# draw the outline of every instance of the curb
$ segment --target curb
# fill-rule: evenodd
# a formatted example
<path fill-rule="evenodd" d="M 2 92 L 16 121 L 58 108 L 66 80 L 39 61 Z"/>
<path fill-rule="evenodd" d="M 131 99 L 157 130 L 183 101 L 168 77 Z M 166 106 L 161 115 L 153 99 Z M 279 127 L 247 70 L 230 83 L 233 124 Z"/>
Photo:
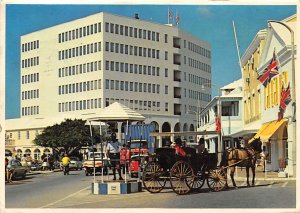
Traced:
<path fill-rule="evenodd" d="M 297 179 L 295 178 L 270 178 L 266 177 L 268 178 L 255 178 L 256 181 L 294 181 Z M 245 181 L 248 179 L 246 178 L 238 178 L 240 177 L 234 179 L 237 181 Z M 252 177 L 249 177 L 250 182 L 252 179 Z"/>

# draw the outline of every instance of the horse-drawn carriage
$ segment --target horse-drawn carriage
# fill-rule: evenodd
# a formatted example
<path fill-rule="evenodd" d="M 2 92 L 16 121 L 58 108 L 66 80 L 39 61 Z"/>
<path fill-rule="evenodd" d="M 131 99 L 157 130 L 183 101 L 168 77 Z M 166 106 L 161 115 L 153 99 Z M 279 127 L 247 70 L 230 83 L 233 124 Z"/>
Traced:
<path fill-rule="evenodd" d="M 248 180 L 249 176 L 249 169 L 251 166 L 253 173 L 253 180 L 252 184 L 254 185 L 255 169 L 255 155 L 259 152 L 261 145 L 261 141 L 256 141 L 248 149 L 243 150 L 233 149 L 225 153 L 223 160 L 226 163 L 220 166 L 217 166 L 218 162 L 217 153 L 196 153 L 195 148 L 182 147 L 187 154 L 186 158 L 176 154 L 174 148 L 157 148 L 151 161 L 147 163 L 144 169 L 142 177 L 143 184 L 146 190 L 152 193 L 159 193 L 165 186 L 167 181 L 169 179 L 172 190 L 179 195 L 187 194 L 193 189 L 200 190 L 206 181 L 209 188 L 213 191 L 220 191 L 227 187 L 227 169 L 231 168 L 231 176 L 234 186 L 236 186 L 233 177 L 234 167 L 242 163 L 245 164 L 247 171 L 247 182 L 249 186 Z M 232 158 L 233 151 L 236 152 L 241 152 L 241 155 L 246 155 L 241 159 Z"/>
<path fill-rule="evenodd" d="M 183 147 L 184 151 L 187 153 L 187 157 L 183 157 L 175 154 L 175 148 L 157 148 L 155 154 L 150 162 L 144 168 L 142 179 L 144 187 L 151 193 L 159 193 L 165 186 L 167 181 L 169 179 L 171 187 L 175 193 L 180 194 L 180 195 L 189 193 L 193 189 L 200 190 L 206 180 L 209 188 L 213 191 L 220 191 L 226 186 L 226 176 L 223 169 L 217 167 L 217 156 L 215 153 L 197 154 L 195 149 L 187 147 Z"/>

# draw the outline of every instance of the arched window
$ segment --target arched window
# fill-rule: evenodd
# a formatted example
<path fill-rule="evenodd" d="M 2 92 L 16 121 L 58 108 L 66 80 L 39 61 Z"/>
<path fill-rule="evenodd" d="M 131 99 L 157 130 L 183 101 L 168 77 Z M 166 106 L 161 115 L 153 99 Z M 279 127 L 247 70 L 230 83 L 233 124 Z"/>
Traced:
<path fill-rule="evenodd" d="M 34 152 L 34 159 L 36 160 L 40 160 L 40 153 L 41 153 L 39 149 L 35 149 Z"/>
<path fill-rule="evenodd" d="M 17 157 L 21 159 L 22 157 L 22 151 L 23 150 L 19 149 L 17 151 Z"/>
<path fill-rule="evenodd" d="M 31 150 L 30 149 L 26 149 L 25 152 L 26 155 L 31 155 Z"/>
<path fill-rule="evenodd" d="M 44 150 L 44 154 L 47 156 L 49 156 L 51 153 L 49 149 L 47 148 L 45 149 Z"/>

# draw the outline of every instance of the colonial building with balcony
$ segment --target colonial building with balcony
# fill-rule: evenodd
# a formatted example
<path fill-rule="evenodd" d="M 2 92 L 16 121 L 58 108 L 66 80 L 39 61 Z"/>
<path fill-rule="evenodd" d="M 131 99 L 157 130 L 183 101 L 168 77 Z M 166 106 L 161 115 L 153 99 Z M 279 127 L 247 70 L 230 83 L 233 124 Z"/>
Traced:
<path fill-rule="evenodd" d="M 234 136 L 237 133 L 243 131 L 243 104 L 242 100 L 243 94 L 242 88 L 243 84 L 242 78 L 221 88 L 220 87 L 221 93 L 219 97 L 217 96 L 212 99 L 212 101 L 207 104 L 200 114 L 200 128 L 198 128 L 198 131 L 216 131 L 216 118 L 218 115 L 218 107 L 220 107 L 221 117 L 221 125 L 222 145 L 221 149 L 218 149 L 218 135 L 205 135 L 204 138 L 206 142 L 205 146 L 209 151 L 211 153 L 215 153 L 219 150 L 223 150 L 227 147 L 231 147 L 236 146 L 239 141 L 239 138 Z"/>

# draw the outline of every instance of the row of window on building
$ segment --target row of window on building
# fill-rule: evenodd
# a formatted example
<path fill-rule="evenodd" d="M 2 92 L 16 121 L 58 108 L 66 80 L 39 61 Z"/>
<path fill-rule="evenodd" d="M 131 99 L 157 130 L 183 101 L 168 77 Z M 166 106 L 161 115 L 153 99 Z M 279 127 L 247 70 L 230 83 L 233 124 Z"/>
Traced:
<path fill-rule="evenodd" d="M 39 73 L 32 73 L 34 74 L 30 74 L 22 76 L 22 84 L 25 84 L 34 82 L 38 82 L 39 80 Z"/>
<path fill-rule="evenodd" d="M 30 132 L 28 129 L 26 132 L 26 139 L 30 139 Z M 17 139 L 20 140 L 21 138 L 21 131 L 19 131 L 17 132 L 18 136 L 17 134 Z M 12 139 L 13 138 L 13 134 L 11 131 L 9 134 L 9 138 Z M 36 137 L 39 133 L 39 130 L 35 130 L 35 135 Z"/>
<path fill-rule="evenodd" d="M 58 37 L 58 42 L 61 43 L 68 41 L 70 41 L 76 39 L 94 34 L 101 32 L 101 22 L 97 23 L 82 27 L 67 31 L 59 34 Z"/>
<path fill-rule="evenodd" d="M 101 79 L 97 80 L 93 80 L 84 82 L 76 83 L 71 84 L 61 85 L 58 87 L 58 91 L 59 95 L 69 94 L 83 92 L 93 90 L 101 89 Z"/>
<path fill-rule="evenodd" d="M 270 82 L 267 85 L 264 90 L 264 109 L 271 108 L 280 104 L 280 100 L 282 88 L 283 84 L 286 89 L 289 83 L 288 78 L 288 73 L 287 71 L 283 71 L 283 72 L 272 78 Z"/>
<path fill-rule="evenodd" d="M 118 71 L 127 73 L 142 74 L 146 75 L 159 76 L 160 74 L 160 68 L 158 67 L 142 65 L 134 64 L 130 64 L 122 62 L 109 61 L 105 61 L 105 69 L 107 70 L 114 71 Z M 167 75 L 168 69 L 165 70 L 165 75 Z"/>
<path fill-rule="evenodd" d="M 188 58 L 188 65 L 191 67 L 202 70 L 208 73 L 211 73 L 211 66 L 207 64 L 197 60 L 190 58 Z"/>
<path fill-rule="evenodd" d="M 37 115 L 39 114 L 39 106 L 31 106 L 27 107 L 22 107 L 22 116 Z"/>
<path fill-rule="evenodd" d="M 198 91 L 190 90 L 189 88 L 188 93 L 188 97 L 192 99 L 205 101 L 208 102 L 211 100 L 211 95 L 209 94 L 203 93 Z M 186 88 L 185 90 L 185 98 L 186 96 Z"/>
<path fill-rule="evenodd" d="M 40 48 L 39 47 L 39 40 L 34 41 L 30 42 L 29 42 L 22 44 L 22 52 L 25 52 L 30 51 L 36 49 Z"/>
<path fill-rule="evenodd" d="M 23 155 L 23 153 L 21 149 L 17 149 L 17 156 L 19 159 L 23 159 L 22 158 L 24 154 L 27 156 L 30 155 L 31 157 L 31 151 L 30 149 L 26 149 L 24 153 Z M 38 149 L 34 149 L 33 154 L 33 159 L 38 161 L 42 160 L 41 158 L 42 154 L 41 156 L 41 151 Z M 43 153 L 43 154 L 48 155 L 50 154 L 50 150 L 49 149 L 45 149 Z"/>
<path fill-rule="evenodd" d="M 151 58 L 160 59 L 160 50 L 153 49 L 149 48 L 142 47 L 129 45 L 125 44 L 109 42 L 106 42 L 105 45 L 105 51 L 123 54 L 138 56 Z M 169 52 L 165 51 L 165 60 L 168 60 L 168 53 Z"/>
<path fill-rule="evenodd" d="M 193 52 L 197 53 L 205 57 L 210 58 L 211 58 L 211 52 L 208 50 L 202 47 L 191 42 L 188 42 L 188 49 L 192 51 Z"/>
<path fill-rule="evenodd" d="M 113 103 L 116 102 L 118 102 L 130 108 L 135 110 L 154 111 L 161 111 L 161 102 L 145 100 L 132 100 L 126 99 L 110 98 L 106 98 L 106 106 L 108 106 Z M 165 106 L 165 111 L 169 111 L 169 105 L 166 101 Z"/>
<path fill-rule="evenodd" d="M 22 94 L 22 100 L 33 99 L 39 98 L 39 89 L 37 89 L 35 90 L 23 91 Z"/>
<path fill-rule="evenodd" d="M 60 68 L 58 70 L 58 75 L 59 77 L 63 77 L 75 75 L 92 72 L 95 71 L 101 70 L 101 61 L 94 61 L 90 62 L 82 64 L 71 66 Z"/>
<path fill-rule="evenodd" d="M 109 32 L 114 34 L 127 36 L 135 38 L 144 39 L 160 42 L 160 34 L 157 32 L 152 31 L 143 29 L 140 29 L 132 27 L 122 25 L 111 23 L 105 22 L 105 32 Z"/>
<path fill-rule="evenodd" d="M 160 85 L 158 84 L 144 83 L 134 82 L 122 81 L 116 80 L 112 80 L 106 79 L 105 86 L 106 89 L 114 90 L 129 91 L 136 92 L 155 93 L 159 94 L 160 92 Z M 165 94 L 168 94 L 168 85 L 165 85 Z"/>
<path fill-rule="evenodd" d="M 75 111 L 80 110 L 94 109 L 101 108 L 101 98 L 94 98 L 96 99 L 80 100 L 79 101 L 63 102 L 58 104 L 58 111 L 61 112 Z"/>
<path fill-rule="evenodd" d="M 39 65 L 39 57 L 32 57 L 34 58 L 30 58 L 22 60 L 22 68 L 25 68 Z"/>
<path fill-rule="evenodd" d="M 192 74 L 188 74 L 189 82 L 199 85 L 207 85 L 207 87 L 210 87 L 211 83 L 211 80 L 209 79 L 203 78 Z"/>
<path fill-rule="evenodd" d="M 85 44 L 87 45 L 82 45 L 77 47 L 71 48 L 64 50 L 59 51 L 58 54 L 58 58 L 59 60 L 63 60 L 67 59 L 84 55 L 92 54 L 93 53 L 100 52 L 101 50 L 101 42 L 94 42 L 96 43 Z"/>

